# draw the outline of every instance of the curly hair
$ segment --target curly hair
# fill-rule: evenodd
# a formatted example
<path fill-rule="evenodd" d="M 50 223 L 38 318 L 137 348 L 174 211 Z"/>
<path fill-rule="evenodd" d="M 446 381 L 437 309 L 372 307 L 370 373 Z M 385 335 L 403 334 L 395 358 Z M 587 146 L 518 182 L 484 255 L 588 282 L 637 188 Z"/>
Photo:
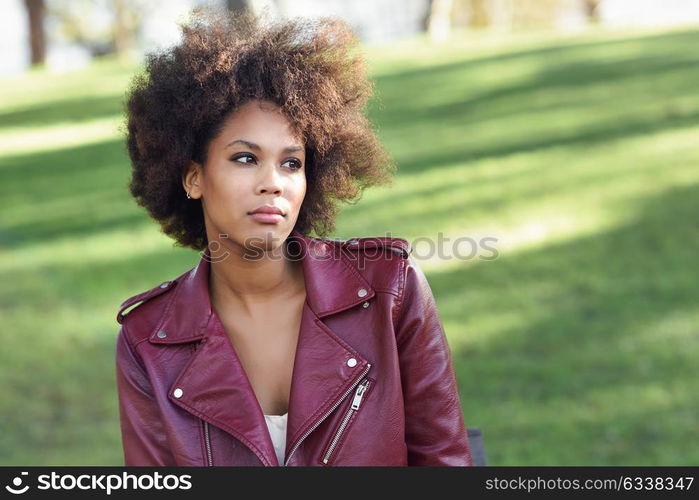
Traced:
<path fill-rule="evenodd" d="M 201 201 L 184 197 L 182 179 L 191 160 L 204 165 L 209 142 L 219 134 L 227 116 L 249 100 L 267 100 L 276 103 L 305 143 L 307 191 L 294 229 L 307 236 L 312 231 L 322 237 L 334 231 L 339 202 L 356 203 L 367 186 L 391 183 L 395 167 L 390 156 L 381 144 L 364 112 L 374 84 L 367 78 L 364 58 L 354 52 L 360 40 L 348 23 L 338 18 L 326 17 L 314 19 L 295 18 L 264 22 L 262 16 L 249 12 L 237 15 L 198 7 L 180 27 L 183 37 L 177 45 L 147 54 L 143 71 L 134 77 L 126 94 L 126 147 L 133 166 L 129 189 L 136 200 L 179 246 L 202 250 L 208 245 Z"/>

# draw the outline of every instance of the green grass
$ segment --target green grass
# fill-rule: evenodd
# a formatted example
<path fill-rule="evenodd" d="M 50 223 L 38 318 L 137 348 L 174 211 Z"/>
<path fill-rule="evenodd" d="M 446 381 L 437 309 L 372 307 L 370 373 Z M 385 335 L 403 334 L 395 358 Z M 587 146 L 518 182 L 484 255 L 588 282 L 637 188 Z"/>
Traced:
<path fill-rule="evenodd" d="M 369 110 L 378 131 L 400 168 L 394 187 L 368 190 L 359 204 L 346 208 L 338 222 L 338 237 L 390 234 L 408 238 L 496 237 L 497 258 L 426 258 L 419 261 L 428 275 L 452 348 L 467 426 L 482 428 L 489 463 L 499 465 L 674 465 L 699 463 L 699 451 L 691 438 L 699 434 L 699 331 L 699 287 L 694 270 L 699 243 L 699 92 L 695 89 L 699 76 L 699 29 L 661 32 L 593 32 L 569 37 L 523 34 L 501 39 L 459 32 L 447 45 L 431 44 L 422 38 L 366 48 L 377 95 Z M 48 75 L 39 71 L 0 82 L 0 337 L 0 465 L 122 464 L 113 360 L 117 307 L 123 299 L 182 272 L 198 262 L 198 253 L 175 248 L 128 196 L 129 165 L 120 134 L 122 96 L 133 69 L 106 60 L 79 74 Z M 428 246 L 416 242 L 415 253 L 424 258 Z"/>

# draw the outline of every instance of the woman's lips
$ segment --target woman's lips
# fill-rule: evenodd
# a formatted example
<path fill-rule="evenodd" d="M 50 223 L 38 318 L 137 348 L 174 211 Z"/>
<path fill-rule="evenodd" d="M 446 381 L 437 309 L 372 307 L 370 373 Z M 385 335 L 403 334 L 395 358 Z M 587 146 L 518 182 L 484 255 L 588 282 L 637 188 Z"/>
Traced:
<path fill-rule="evenodd" d="M 257 221 L 261 223 L 270 224 L 276 224 L 280 222 L 284 219 L 284 216 L 278 214 L 258 212 L 256 213 L 250 214 L 250 217 Z"/>

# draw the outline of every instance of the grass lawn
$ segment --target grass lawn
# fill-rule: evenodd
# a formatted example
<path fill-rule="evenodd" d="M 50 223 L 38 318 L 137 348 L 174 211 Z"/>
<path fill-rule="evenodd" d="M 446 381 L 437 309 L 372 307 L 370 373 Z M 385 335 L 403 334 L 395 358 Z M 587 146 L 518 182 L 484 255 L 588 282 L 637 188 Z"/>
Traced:
<path fill-rule="evenodd" d="M 448 44 L 434 45 L 421 38 L 366 48 L 377 96 L 368 112 L 400 169 L 393 186 L 367 191 L 361 201 L 342 212 L 335 237 L 393 234 L 415 242 L 415 252 L 430 281 L 452 348 L 467 426 L 482 428 L 490 465 L 698 465 L 699 399 L 699 281 L 695 270 L 699 241 L 699 56 L 699 30 L 593 33 L 565 36 L 522 34 L 501 39 L 458 32 Z M 121 465 L 122 461 L 114 371 L 115 314 L 122 300 L 183 272 L 198 262 L 198 252 L 175 248 L 126 192 L 131 168 L 123 145 L 121 108 L 124 90 L 135 68 L 104 60 L 79 73 L 52 75 L 39 71 L 0 81 L 0 380 L 0 465 Z M 429 257 L 423 238 L 436 239 L 439 232 L 445 239 L 494 237 L 495 257 L 452 258 L 454 246 L 443 247 L 448 257 Z M 472 248 L 458 245 L 462 256 Z"/>

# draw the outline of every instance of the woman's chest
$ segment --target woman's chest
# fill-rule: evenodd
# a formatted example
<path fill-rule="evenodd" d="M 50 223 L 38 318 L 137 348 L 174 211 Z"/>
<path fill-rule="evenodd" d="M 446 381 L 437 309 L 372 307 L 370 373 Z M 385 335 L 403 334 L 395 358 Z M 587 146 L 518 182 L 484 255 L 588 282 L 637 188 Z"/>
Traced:
<path fill-rule="evenodd" d="M 264 414 L 273 415 L 281 415 L 287 412 L 296 350 L 301 322 L 301 309 L 289 307 L 282 309 L 277 309 L 265 315 L 233 315 L 221 320 L 233 348 L 245 372 Z"/>

